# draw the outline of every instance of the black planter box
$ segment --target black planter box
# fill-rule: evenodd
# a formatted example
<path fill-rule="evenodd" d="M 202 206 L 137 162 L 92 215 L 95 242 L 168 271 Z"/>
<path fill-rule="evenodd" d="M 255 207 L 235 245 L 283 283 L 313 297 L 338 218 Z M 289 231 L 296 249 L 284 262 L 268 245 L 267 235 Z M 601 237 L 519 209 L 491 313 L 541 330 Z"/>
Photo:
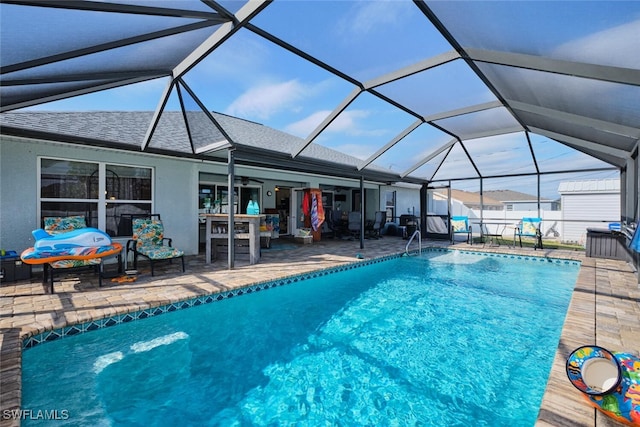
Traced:
<path fill-rule="evenodd" d="M 29 280 L 31 277 L 31 265 L 23 263 L 18 254 L 14 251 L 7 251 L 5 255 L 0 257 L 0 283 L 14 282 L 20 280 Z"/>

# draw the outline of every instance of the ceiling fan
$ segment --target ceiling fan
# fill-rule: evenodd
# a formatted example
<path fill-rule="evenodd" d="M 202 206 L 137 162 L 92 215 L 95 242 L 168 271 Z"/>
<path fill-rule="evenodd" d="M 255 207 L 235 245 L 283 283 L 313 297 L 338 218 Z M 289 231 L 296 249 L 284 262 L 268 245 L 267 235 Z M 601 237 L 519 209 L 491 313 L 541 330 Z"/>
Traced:
<path fill-rule="evenodd" d="M 240 181 L 244 187 L 245 186 L 247 185 L 251 182 L 256 182 L 262 184 L 265 182 L 258 179 L 252 178 L 251 178 L 244 176 L 241 177 L 239 177 Z"/>

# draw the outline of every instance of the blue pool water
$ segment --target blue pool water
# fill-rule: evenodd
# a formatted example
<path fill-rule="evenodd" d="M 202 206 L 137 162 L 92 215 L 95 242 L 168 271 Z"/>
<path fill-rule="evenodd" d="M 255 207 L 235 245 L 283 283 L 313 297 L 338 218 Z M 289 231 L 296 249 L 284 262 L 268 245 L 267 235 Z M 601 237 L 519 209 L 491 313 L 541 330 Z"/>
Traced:
<path fill-rule="evenodd" d="M 38 345 L 23 354 L 23 409 L 68 411 L 66 425 L 91 426 L 209 425 L 224 426 L 274 425 L 321 425 L 534 426 L 579 265 L 507 259 L 456 252 L 431 252 L 421 257 L 404 257 L 299 282 Z"/>

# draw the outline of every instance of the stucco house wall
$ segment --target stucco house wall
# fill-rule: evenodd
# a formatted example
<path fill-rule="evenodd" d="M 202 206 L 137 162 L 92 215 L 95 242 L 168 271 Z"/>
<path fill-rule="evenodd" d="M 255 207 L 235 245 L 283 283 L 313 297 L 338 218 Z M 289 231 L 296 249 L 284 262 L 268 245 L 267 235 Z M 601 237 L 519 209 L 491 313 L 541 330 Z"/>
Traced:
<path fill-rule="evenodd" d="M 388 191 L 396 191 L 396 216 L 410 214 L 420 216 L 420 187 L 416 185 L 405 184 L 403 185 L 384 185 L 380 187 L 380 193 L 379 210 L 386 210 L 384 195 Z M 398 219 L 389 219 L 388 217 L 387 222 L 398 222 Z"/>
<path fill-rule="evenodd" d="M 178 160 L 167 157 L 145 155 L 91 147 L 76 147 L 48 142 L 23 140 L 3 137 L 0 141 L 0 244 L 3 248 L 20 251 L 33 245 L 32 230 L 41 227 L 38 215 L 38 157 L 59 158 L 152 167 L 154 176 L 154 200 L 153 211 L 161 214 L 167 234 L 174 239 L 174 245 L 183 249 L 188 253 L 196 253 L 198 244 L 192 237 L 197 235 L 197 221 L 185 221 L 185 218 L 197 218 L 197 194 L 198 166 L 195 162 Z"/>
<path fill-rule="evenodd" d="M 133 166 L 151 167 L 153 171 L 153 212 L 161 214 L 167 236 L 173 238 L 173 245 L 182 249 L 189 255 L 197 254 L 199 249 L 198 200 L 198 184 L 203 173 L 211 180 L 226 183 L 228 169 L 226 164 L 143 153 L 135 153 L 104 148 L 89 147 L 44 141 L 39 141 L 2 136 L 0 140 L 0 247 L 9 250 L 21 251 L 33 245 L 32 231 L 40 226 L 38 211 L 38 157 L 114 163 Z M 274 191 L 276 185 L 287 182 L 304 187 L 325 187 L 338 186 L 351 190 L 359 189 L 359 181 L 318 175 L 266 169 L 237 165 L 236 176 L 260 177 L 263 182 L 260 186 L 262 195 L 262 209 L 275 207 L 275 197 L 265 195 L 268 190 Z M 366 182 L 365 187 L 367 214 L 372 217 L 380 203 L 379 184 Z M 127 238 L 113 238 L 125 245 Z M 349 198 L 343 209 L 351 209 Z"/>

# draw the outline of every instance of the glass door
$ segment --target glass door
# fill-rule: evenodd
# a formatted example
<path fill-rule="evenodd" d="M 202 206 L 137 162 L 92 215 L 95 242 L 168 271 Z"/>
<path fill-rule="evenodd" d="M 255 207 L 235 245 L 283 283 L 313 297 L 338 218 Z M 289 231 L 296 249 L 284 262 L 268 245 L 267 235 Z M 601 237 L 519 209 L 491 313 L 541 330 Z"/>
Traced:
<path fill-rule="evenodd" d="M 199 183 L 198 204 L 199 213 L 214 213 L 215 205 L 215 200 L 216 196 L 215 191 L 215 184 Z"/>
<path fill-rule="evenodd" d="M 243 186 L 239 187 L 240 193 L 240 214 L 246 214 L 249 201 L 253 199 L 258 203 L 261 214 L 263 211 L 261 196 L 261 186 Z"/>
<path fill-rule="evenodd" d="M 229 195 L 228 186 L 217 186 L 216 193 L 216 200 L 220 205 L 220 213 L 230 213 L 230 199 Z M 238 196 L 237 191 L 234 187 L 233 200 L 233 212 L 237 214 L 238 213 Z"/>
<path fill-rule="evenodd" d="M 450 239 L 449 219 L 450 213 L 449 205 L 450 195 L 450 186 L 444 186 L 442 187 L 431 187 L 427 188 L 427 192 L 426 237 L 437 239 Z"/>
<path fill-rule="evenodd" d="M 291 188 L 290 201 L 290 208 L 289 233 L 293 236 L 298 236 L 298 230 L 304 227 L 304 220 L 302 208 L 302 204 L 304 195 L 304 188 Z"/>

